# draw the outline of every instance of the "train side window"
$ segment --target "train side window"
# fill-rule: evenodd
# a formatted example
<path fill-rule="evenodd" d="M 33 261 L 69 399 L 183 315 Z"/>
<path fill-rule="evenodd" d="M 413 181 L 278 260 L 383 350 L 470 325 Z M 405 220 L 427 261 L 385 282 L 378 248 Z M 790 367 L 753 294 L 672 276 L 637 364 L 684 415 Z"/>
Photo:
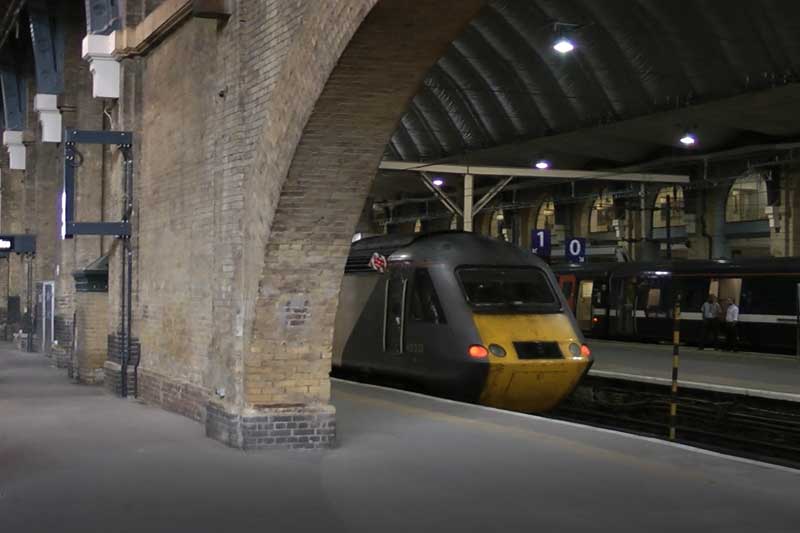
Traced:
<path fill-rule="evenodd" d="M 427 269 L 422 268 L 416 270 L 414 276 L 414 285 L 411 302 L 411 318 L 416 321 L 437 324 L 446 324 L 446 320 L 431 278 Z"/>
<path fill-rule="evenodd" d="M 793 279 L 764 277 L 754 278 L 745 279 L 742 286 L 740 309 L 744 313 L 771 315 L 795 315 L 797 311 L 796 281 Z"/>
<path fill-rule="evenodd" d="M 571 300 L 573 289 L 573 282 L 571 281 L 562 281 L 561 288 L 562 288 L 562 292 L 565 298 L 569 301 Z"/>
<path fill-rule="evenodd" d="M 722 278 L 718 280 L 718 296 L 720 301 L 723 302 L 728 298 L 732 298 L 737 304 L 741 303 L 740 298 L 741 294 L 742 278 Z"/>
<path fill-rule="evenodd" d="M 684 278 L 677 281 L 681 297 L 681 312 L 698 312 L 707 299 L 710 292 L 709 287 L 709 280 L 702 278 Z"/>

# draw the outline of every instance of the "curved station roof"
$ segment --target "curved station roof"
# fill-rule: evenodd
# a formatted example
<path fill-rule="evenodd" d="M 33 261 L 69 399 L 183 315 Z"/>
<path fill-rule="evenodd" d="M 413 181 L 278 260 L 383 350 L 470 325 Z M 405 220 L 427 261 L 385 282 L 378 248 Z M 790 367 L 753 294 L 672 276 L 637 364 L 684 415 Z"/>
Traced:
<path fill-rule="evenodd" d="M 676 153 L 681 135 L 690 129 L 698 134 L 700 151 L 786 140 L 800 134 L 800 32 L 800 2 L 793 0 L 762 0 L 758 2 L 732 2 L 708 0 L 491 0 L 431 70 L 386 149 L 385 159 L 403 161 L 455 161 L 528 167 L 539 157 L 546 157 L 560 168 L 616 168 Z M 567 36 L 576 46 L 572 53 L 561 54 L 552 48 L 558 36 Z"/>

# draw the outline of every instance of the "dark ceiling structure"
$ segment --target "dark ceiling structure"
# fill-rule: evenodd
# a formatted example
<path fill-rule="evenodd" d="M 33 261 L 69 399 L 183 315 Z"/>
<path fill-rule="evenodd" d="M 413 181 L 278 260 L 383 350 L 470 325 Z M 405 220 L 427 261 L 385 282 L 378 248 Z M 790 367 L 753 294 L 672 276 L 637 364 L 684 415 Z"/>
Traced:
<path fill-rule="evenodd" d="M 618 167 L 685 152 L 676 141 L 687 128 L 698 132 L 698 152 L 797 138 L 800 130 L 800 32 L 800 0 L 492 0 L 431 70 L 387 147 L 385 159 L 409 161 L 468 161 L 478 164 L 526 166 L 539 157 L 546 157 L 561 168 L 584 169 Z M 576 25 L 570 32 L 577 48 L 573 53 L 562 55 L 553 50 L 556 23 Z"/>

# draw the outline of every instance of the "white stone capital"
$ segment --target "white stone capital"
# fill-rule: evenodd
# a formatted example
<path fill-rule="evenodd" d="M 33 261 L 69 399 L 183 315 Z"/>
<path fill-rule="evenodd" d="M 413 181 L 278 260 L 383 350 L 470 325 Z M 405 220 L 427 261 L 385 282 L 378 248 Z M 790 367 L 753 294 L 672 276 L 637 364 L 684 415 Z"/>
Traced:
<path fill-rule="evenodd" d="M 41 125 L 42 137 L 42 142 L 57 143 L 61 142 L 62 134 L 62 117 L 57 105 L 58 99 L 57 95 L 40 93 L 35 95 L 34 100 L 34 108 L 39 114 L 39 121 Z"/>
<path fill-rule="evenodd" d="M 3 143 L 7 148 L 9 155 L 9 168 L 12 170 L 26 170 L 26 148 L 23 142 L 23 131 L 5 130 L 3 134 Z"/>
<path fill-rule="evenodd" d="M 82 57 L 89 62 L 93 80 L 93 97 L 98 98 L 119 98 L 120 86 L 120 65 L 113 54 L 116 44 L 116 33 L 108 35 L 89 34 L 84 37 L 82 45 Z"/>

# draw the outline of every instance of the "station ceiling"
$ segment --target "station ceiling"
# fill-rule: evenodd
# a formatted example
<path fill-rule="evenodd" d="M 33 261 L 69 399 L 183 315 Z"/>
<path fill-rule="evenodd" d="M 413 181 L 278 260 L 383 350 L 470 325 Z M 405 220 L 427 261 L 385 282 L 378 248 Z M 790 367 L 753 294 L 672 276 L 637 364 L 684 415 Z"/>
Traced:
<path fill-rule="evenodd" d="M 725 1 L 713 0 L 492 0 L 430 71 L 419 94 L 413 100 L 386 149 L 385 159 L 411 161 L 467 161 L 474 164 L 528 166 L 541 156 L 551 160 L 556 168 L 589 169 L 618 167 L 687 152 L 676 141 L 688 128 L 698 133 L 698 152 L 797 138 L 800 131 L 800 43 L 800 0 Z M 556 22 L 577 25 L 568 28 L 577 50 L 564 56 L 553 50 Z"/>

